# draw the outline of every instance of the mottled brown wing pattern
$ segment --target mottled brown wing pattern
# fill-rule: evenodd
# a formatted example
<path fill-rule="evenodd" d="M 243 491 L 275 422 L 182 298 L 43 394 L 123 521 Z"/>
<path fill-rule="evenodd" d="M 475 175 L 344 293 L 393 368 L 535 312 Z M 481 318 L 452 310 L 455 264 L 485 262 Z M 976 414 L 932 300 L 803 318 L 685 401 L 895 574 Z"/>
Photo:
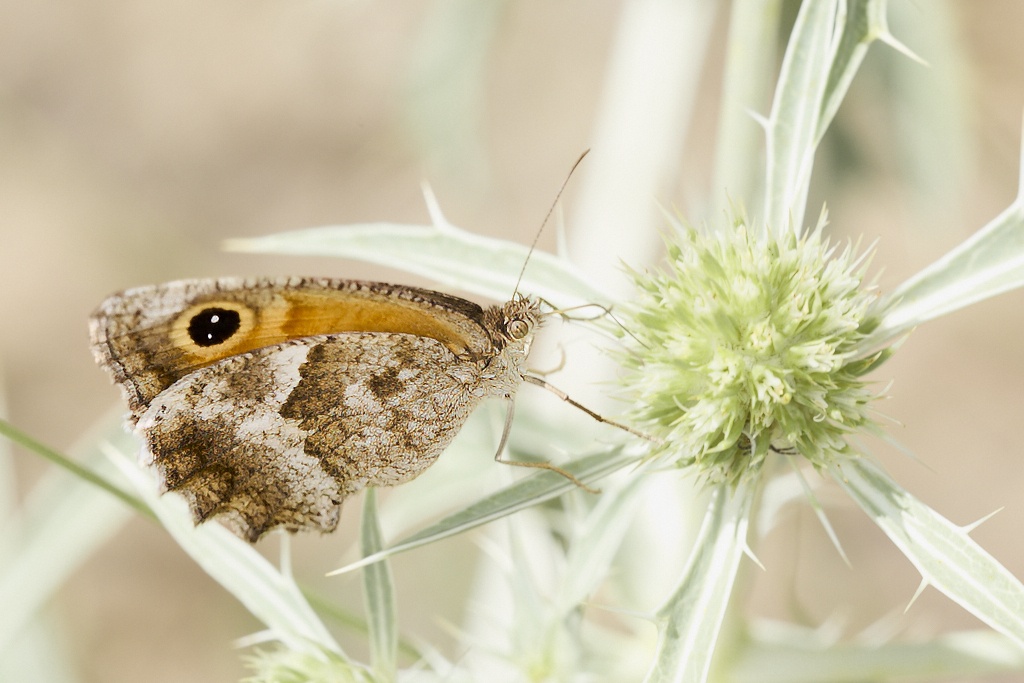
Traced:
<path fill-rule="evenodd" d="M 443 345 L 432 339 L 399 334 L 352 333 L 305 339 L 236 356 L 194 372 L 156 397 L 135 428 L 146 441 L 145 463 L 153 465 L 164 489 L 179 492 L 189 501 L 197 522 L 218 514 L 241 535 L 253 541 L 270 528 L 333 530 L 343 498 L 365 486 L 387 486 L 407 481 L 432 464 L 457 433 L 481 397 L 473 395 L 479 375 L 475 365 L 460 363 Z"/>

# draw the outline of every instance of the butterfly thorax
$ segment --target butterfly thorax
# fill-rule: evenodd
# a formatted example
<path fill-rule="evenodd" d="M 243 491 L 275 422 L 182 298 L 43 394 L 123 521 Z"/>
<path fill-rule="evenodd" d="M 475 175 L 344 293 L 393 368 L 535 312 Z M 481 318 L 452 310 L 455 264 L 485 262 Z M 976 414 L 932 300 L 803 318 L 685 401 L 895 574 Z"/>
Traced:
<path fill-rule="evenodd" d="M 517 294 L 513 299 L 501 305 L 489 307 L 483 311 L 482 322 L 491 338 L 494 350 L 493 356 L 485 359 L 480 378 L 482 393 L 486 395 L 512 395 L 521 382 L 526 370 L 526 361 L 536 329 L 541 322 L 540 302 Z"/>

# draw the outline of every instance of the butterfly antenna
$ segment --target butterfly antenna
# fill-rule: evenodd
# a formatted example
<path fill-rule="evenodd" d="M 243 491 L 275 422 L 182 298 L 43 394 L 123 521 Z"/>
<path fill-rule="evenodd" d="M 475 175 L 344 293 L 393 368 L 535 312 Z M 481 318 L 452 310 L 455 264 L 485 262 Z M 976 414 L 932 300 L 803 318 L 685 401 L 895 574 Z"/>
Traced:
<path fill-rule="evenodd" d="M 590 149 L 586 149 L 578 158 L 573 165 L 558 191 L 537 232 L 531 244 L 526 258 L 517 279 L 513 294 L 513 299 L 518 293 L 519 286 L 523 277 L 530 258 L 538 242 L 543 229 L 550 218 L 575 170 L 590 151 Z"/>

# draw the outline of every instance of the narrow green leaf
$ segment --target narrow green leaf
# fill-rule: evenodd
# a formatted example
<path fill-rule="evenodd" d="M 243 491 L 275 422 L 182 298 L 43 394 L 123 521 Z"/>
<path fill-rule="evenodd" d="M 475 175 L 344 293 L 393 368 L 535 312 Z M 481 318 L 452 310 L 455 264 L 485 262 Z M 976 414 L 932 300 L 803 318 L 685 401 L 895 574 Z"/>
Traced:
<path fill-rule="evenodd" d="M 330 575 L 345 573 L 403 552 L 456 535 L 531 506 L 545 502 L 575 488 L 575 484 L 555 472 L 542 471 L 490 495 L 426 528 L 399 541 L 387 548 L 346 566 L 333 571 Z M 561 466 L 584 483 L 594 482 L 616 470 L 639 461 L 635 456 L 625 454 L 618 448 L 611 451 L 585 456 Z"/>
<path fill-rule="evenodd" d="M 724 214 L 735 199 L 743 200 L 753 215 L 761 208 L 752 204 L 756 194 L 761 191 L 761 170 L 752 151 L 761 149 L 763 131 L 750 112 L 762 111 L 770 97 L 770 90 L 775 74 L 781 0 L 731 0 L 726 56 L 715 148 L 714 179 L 709 188 L 714 194 L 717 209 L 707 214 Z"/>
<path fill-rule="evenodd" d="M 372 666 L 381 680 L 394 680 L 397 669 L 398 636 L 397 623 L 397 611 L 394 596 L 394 588 L 390 567 L 386 561 L 371 564 L 363 568 L 363 584 L 369 630 L 369 642 Z M 376 489 L 370 488 L 365 493 L 363 499 L 360 540 L 363 557 L 375 555 L 383 549 L 383 538 L 377 512 Z"/>
<path fill-rule="evenodd" d="M 24 501 L 18 515 L 7 518 L 0 530 L 0 603 L 3 615 L 0 619 L 0 654 L 6 649 L 59 587 L 90 557 L 121 528 L 133 511 L 122 503 L 124 498 L 111 496 L 107 487 L 94 485 L 93 477 L 121 490 L 118 474 L 97 447 L 95 438 L 88 438 L 72 449 L 75 458 L 64 458 L 92 475 L 88 478 L 73 475 L 64 469 L 50 468 L 36 484 Z M 109 435 L 127 449 L 135 448 L 135 441 L 117 424 L 110 426 Z"/>
<path fill-rule="evenodd" d="M 645 680 L 649 683 L 702 683 L 707 677 L 740 562 L 745 552 L 750 510 L 755 492 L 755 485 L 745 480 L 734 489 L 727 485 L 717 487 L 713 494 L 688 565 L 675 592 L 658 612 L 659 644 L 654 663 Z"/>
<path fill-rule="evenodd" d="M 1024 283 L 1024 199 L 1019 199 L 971 237 L 898 287 L 886 301 L 893 302 L 871 334 L 862 341 L 862 349 L 870 351 L 907 332 L 922 323 L 999 294 L 1021 287 Z"/>
<path fill-rule="evenodd" d="M 439 283 L 500 301 L 508 300 L 515 290 L 523 265 L 527 264 L 521 290 L 565 307 L 589 303 L 609 303 L 609 297 L 565 260 L 537 249 L 530 253 L 527 245 L 479 236 L 445 223 L 438 227 L 387 223 L 361 224 L 323 227 L 275 234 L 262 237 L 229 240 L 224 244 L 227 250 L 342 257 L 380 264 L 425 276 Z"/>
<path fill-rule="evenodd" d="M 587 516 L 581 529 L 575 535 L 569 549 L 562 590 L 558 593 L 557 599 L 563 614 L 575 609 L 595 591 L 605 577 L 637 510 L 636 500 L 643 490 L 646 478 L 641 471 L 630 472 L 627 480 L 612 490 L 603 491 L 595 507 Z"/>
<path fill-rule="evenodd" d="M 124 490 L 104 477 L 68 458 L 59 452 L 36 440 L 4 420 L 0 418 L 0 434 L 26 449 L 41 456 L 83 480 L 103 490 L 112 495 L 144 515 L 153 518 L 154 514 L 147 507 L 141 499 Z"/>
<path fill-rule="evenodd" d="M 879 643 L 875 637 L 861 642 L 836 642 L 833 634 L 784 624 L 755 624 L 753 637 L 730 661 L 728 679 L 731 683 L 859 683 L 875 681 L 981 680 L 983 676 L 1024 670 L 1024 651 L 1013 641 L 989 630 L 965 631 L 945 634 L 920 642 Z"/>
<path fill-rule="evenodd" d="M 924 579 L 991 627 L 1024 646 L 1024 586 L 1003 566 L 973 541 L 965 531 L 910 495 L 867 459 L 861 458 L 831 467 L 833 476 L 921 573 Z"/>
<path fill-rule="evenodd" d="M 822 105 L 834 57 L 835 28 L 840 3 L 833 0 L 818 0 L 802 4 L 786 50 L 767 127 L 766 181 L 764 207 L 766 224 L 769 229 L 781 234 L 789 230 L 801 231 L 815 148 L 819 138 L 818 131 Z"/>
<path fill-rule="evenodd" d="M 767 171 L 765 205 L 765 218 L 769 229 L 801 231 L 816 148 L 834 117 L 872 42 L 881 37 L 894 44 L 885 22 L 886 0 L 851 0 L 847 2 L 817 1 L 802 3 L 786 52 L 767 129 Z"/>
<path fill-rule="evenodd" d="M 888 36 L 888 29 L 886 21 L 886 10 L 887 0 L 847 0 L 845 12 L 840 11 L 837 19 L 843 22 L 824 93 L 821 112 L 817 127 L 815 144 L 821 140 L 839 108 L 872 42 L 882 36 Z"/>

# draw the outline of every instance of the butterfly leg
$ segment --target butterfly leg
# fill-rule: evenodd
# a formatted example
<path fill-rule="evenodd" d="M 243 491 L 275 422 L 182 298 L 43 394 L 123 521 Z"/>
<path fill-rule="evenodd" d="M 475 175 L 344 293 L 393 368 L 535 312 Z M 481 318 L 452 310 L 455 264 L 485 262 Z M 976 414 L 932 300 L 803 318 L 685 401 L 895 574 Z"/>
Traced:
<path fill-rule="evenodd" d="M 523 375 L 524 382 L 525 381 L 545 389 L 557 396 L 563 401 L 585 413 L 596 421 L 612 426 L 649 441 L 656 442 L 660 442 L 660 439 L 644 433 L 629 426 L 604 417 L 571 398 L 565 392 L 539 377 L 528 375 Z"/>
<path fill-rule="evenodd" d="M 543 376 L 556 373 L 564 369 L 566 362 L 566 354 L 563 347 L 559 344 L 558 350 L 560 358 L 557 364 L 552 368 L 543 370 L 531 369 L 528 371 L 539 376 Z"/>
<path fill-rule="evenodd" d="M 580 488 L 590 493 L 600 493 L 599 489 L 593 488 L 583 483 L 575 476 L 569 472 L 551 463 L 546 462 L 516 461 L 502 459 L 501 456 L 507 444 L 511 430 L 514 413 L 514 400 L 508 396 L 506 417 L 500 441 L 494 458 L 496 462 L 508 465 L 547 470 L 558 474 L 564 477 Z"/>

